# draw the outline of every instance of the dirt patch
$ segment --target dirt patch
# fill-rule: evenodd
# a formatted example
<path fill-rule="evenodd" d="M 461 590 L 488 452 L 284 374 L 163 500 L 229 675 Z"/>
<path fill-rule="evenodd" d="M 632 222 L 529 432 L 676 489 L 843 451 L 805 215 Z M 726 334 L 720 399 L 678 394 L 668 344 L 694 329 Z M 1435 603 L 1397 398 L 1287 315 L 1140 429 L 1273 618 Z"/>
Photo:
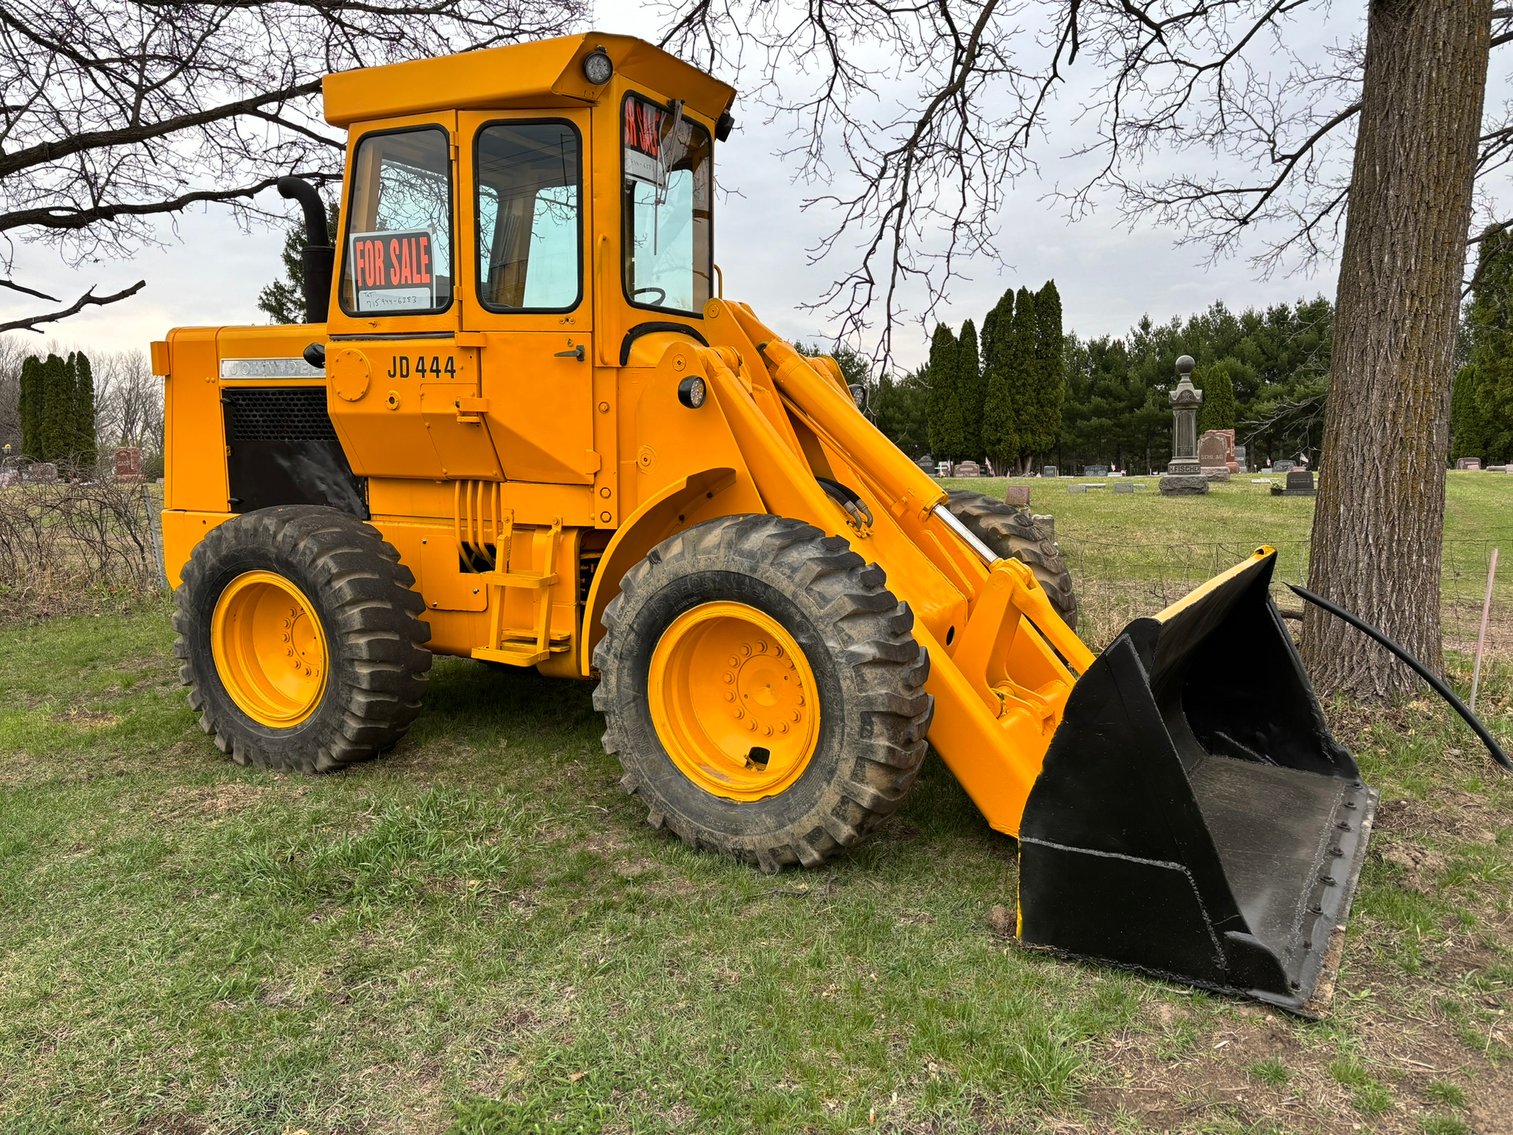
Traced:
<path fill-rule="evenodd" d="M 51 715 L 49 719 L 55 723 L 71 725 L 83 729 L 96 729 L 110 727 L 119 723 L 121 719 L 118 714 L 89 710 L 76 705 L 66 710 Z"/>
<path fill-rule="evenodd" d="M 1347 970 L 1330 1024 L 1312 1024 L 1257 1005 L 1186 1003 L 1178 990 L 1149 1003 L 1135 1027 L 1105 1040 L 1094 1052 L 1104 1071 L 1082 1097 L 1093 1133 L 1117 1130 L 1116 1118 L 1138 1120 L 1150 1129 L 1168 1132 L 1207 1130 L 1223 1124 L 1329 1135 L 1417 1135 L 1430 1118 L 1459 1116 L 1477 1135 L 1504 1132 L 1513 1109 L 1513 1078 L 1505 1073 L 1509 990 L 1469 991 L 1471 976 L 1500 961 L 1499 953 L 1466 933 L 1421 945 L 1424 972 L 1411 978 L 1415 996 L 1402 997 L 1405 977 L 1376 951 L 1347 947 Z M 1447 1083 L 1465 1094 L 1465 1108 L 1456 1109 L 1443 1101 Z M 1371 937 L 1377 930 L 1366 920 L 1355 932 Z M 1478 1045 L 1466 1042 L 1467 1032 L 1475 1032 Z"/>
<path fill-rule="evenodd" d="M 276 792 L 280 798 L 303 795 L 304 789 L 269 788 L 235 783 L 227 783 L 210 786 L 179 786 L 171 788 L 161 797 L 155 813 L 165 819 L 190 817 L 218 819 L 256 807 L 271 792 Z"/>

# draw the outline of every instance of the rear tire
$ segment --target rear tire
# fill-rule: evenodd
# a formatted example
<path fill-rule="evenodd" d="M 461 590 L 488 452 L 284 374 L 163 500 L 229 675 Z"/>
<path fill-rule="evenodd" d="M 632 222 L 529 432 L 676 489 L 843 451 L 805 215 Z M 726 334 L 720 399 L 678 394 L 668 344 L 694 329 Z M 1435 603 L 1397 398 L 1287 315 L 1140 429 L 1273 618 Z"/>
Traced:
<path fill-rule="evenodd" d="M 1071 577 L 1055 541 L 1025 513 L 1002 502 L 970 490 L 950 491 L 947 508 L 1000 557 L 1015 559 L 1029 567 L 1044 590 L 1058 614 L 1070 629 L 1076 629 L 1078 606 Z"/>
<path fill-rule="evenodd" d="M 670 830 L 689 845 L 727 853 L 772 872 L 797 863 L 812 867 L 856 842 L 903 803 L 924 757 L 933 700 L 924 690 L 930 660 L 912 636 L 913 613 L 886 588 L 884 571 L 863 561 L 845 541 L 796 520 L 765 516 L 734 516 L 710 521 L 668 538 L 624 576 L 620 593 L 605 611 L 606 634 L 593 656 L 601 677 L 593 702 L 606 717 L 605 747 L 623 766 L 622 788 L 644 801 L 652 826 Z"/>
<path fill-rule="evenodd" d="M 280 770 L 327 772 L 374 756 L 396 743 L 419 712 L 431 659 L 421 597 L 411 589 L 415 578 L 376 530 L 351 515 L 332 508 L 289 505 L 242 513 L 211 530 L 193 551 L 177 593 L 174 621 L 181 677 L 202 727 L 236 763 Z"/>

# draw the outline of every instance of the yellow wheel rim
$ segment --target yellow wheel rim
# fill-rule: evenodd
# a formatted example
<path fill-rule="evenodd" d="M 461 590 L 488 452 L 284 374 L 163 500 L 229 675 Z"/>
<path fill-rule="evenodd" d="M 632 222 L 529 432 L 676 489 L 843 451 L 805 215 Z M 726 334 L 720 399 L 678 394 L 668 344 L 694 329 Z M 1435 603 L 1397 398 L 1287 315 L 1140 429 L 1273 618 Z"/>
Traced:
<path fill-rule="evenodd" d="M 648 700 L 653 724 L 671 760 L 692 782 L 711 794 L 737 801 L 755 801 L 784 792 L 801 776 L 817 748 L 820 724 L 818 689 L 811 667 L 796 641 L 775 619 L 746 604 L 724 601 L 701 604 L 676 618 L 656 643 L 650 663 Z"/>
<path fill-rule="evenodd" d="M 310 600 L 300 589 L 276 573 L 260 570 L 238 575 L 219 596 L 211 621 L 211 647 L 214 663 L 224 687 L 237 706 L 253 720 L 270 728 L 293 727 L 311 716 L 321 701 L 328 675 L 329 655 L 325 635 Z"/>

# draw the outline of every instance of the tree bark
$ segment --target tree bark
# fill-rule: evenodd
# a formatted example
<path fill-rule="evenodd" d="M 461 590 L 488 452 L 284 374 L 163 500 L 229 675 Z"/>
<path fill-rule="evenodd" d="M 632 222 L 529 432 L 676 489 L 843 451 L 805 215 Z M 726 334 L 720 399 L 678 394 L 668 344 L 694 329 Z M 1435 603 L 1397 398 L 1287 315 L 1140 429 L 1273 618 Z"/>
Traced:
<path fill-rule="evenodd" d="M 1440 578 L 1452 357 L 1490 46 L 1491 0 L 1372 0 L 1369 11 L 1364 82 L 1333 333 L 1332 371 L 1311 547 L 1309 587 L 1377 625 L 1434 670 L 1441 670 Z M 1352 628 L 1311 606 L 1304 619 L 1304 654 L 1319 690 L 1376 701 L 1398 698 L 1416 686 L 1412 673 Z"/>

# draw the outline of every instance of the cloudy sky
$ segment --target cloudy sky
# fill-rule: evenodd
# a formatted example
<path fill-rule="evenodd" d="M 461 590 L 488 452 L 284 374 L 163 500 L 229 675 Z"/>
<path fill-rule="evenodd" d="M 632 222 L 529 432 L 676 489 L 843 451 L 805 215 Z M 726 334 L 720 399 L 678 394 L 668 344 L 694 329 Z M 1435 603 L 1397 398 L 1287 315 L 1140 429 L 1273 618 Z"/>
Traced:
<path fill-rule="evenodd" d="M 1332 264 L 1313 274 L 1260 280 L 1243 256 L 1205 267 L 1203 249 L 1175 246 L 1176 233 L 1145 225 L 1129 229 L 1110 200 L 1074 223 L 1044 195 L 1076 175 L 1075 162 L 1063 157 L 1088 135 L 1073 120 L 1078 100 L 1075 84 L 1062 94 L 1049 137 L 1039 148 L 1039 176 L 1024 178 L 1009 192 L 999 223 L 999 248 L 1007 267 L 988 261 L 968 262 L 939 316 L 949 323 L 981 318 L 1006 288 L 1057 280 L 1068 328 L 1085 335 L 1122 334 L 1144 314 L 1158 321 L 1194 313 L 1219 299 L 1235 310 L 1334 292 Z M 73 317 L 54 332 L 61 342 L 95 350 L 141 348 L 173 326 L 265 322 L 255 303 L 260 288 L 279 274 L 283 230 L 241 231 L 219 210 L 190 212 L 162 230 L 163 247 L 143 249 L 130 262 L 107 262 L 71 269 L 39 245 L 20 250 L 16 278 L 70 300 L 90 285 L 105 293 L 145 278 L 148 287 L 133 300 Z M 798 309 L 851 266 L 834 259 L 811 267 L 806 252 L 827 229 L 827 215 L 800 207 L 813 188 L 793 183 L 790 166 L 772 156 L 786 144 L 786 124 L 764 125 L 759 109 L 737 100 L 738 129 L 717 154 L 719 182 L 729 194 L 717 203 L 717 259 L 723 268 L 726 295 L 746 300 L 783 334 L 813 342 L 832 337 L 823 317 Z M 1342 3 L 1308 12 L 1288 33 L 1304 45 L 1317 47 L 1359 33 L 1363 4 Z M 604 31 L 647 34 L 647 21 L 632 0 L 600 0 L 595 26 Z M 894 358 L 903 366 L 918 364 L 926 355 L 928 335 L 915 321 L 897 326 Z M 1504 98 L 1509 84 L 1494 64 L 1492 98 Z M 740 89 L 741 76 L 721 75 Z M 283 206 L 270 192 L 269 207 Z"/>

